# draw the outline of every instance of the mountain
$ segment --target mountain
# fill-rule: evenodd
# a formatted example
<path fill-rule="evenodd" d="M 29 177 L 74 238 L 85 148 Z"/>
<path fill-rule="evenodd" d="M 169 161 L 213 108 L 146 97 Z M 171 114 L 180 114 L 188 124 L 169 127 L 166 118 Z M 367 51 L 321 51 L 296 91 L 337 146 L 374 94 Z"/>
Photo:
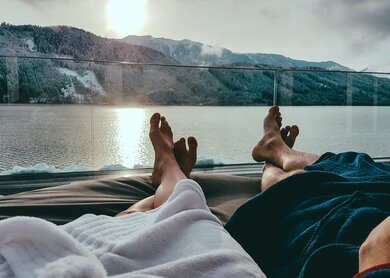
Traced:
<path fill-rule="evenodd" d="M 253 65 L 266 65 L 275 67 L 292 68 L 321 68 L 331 70 L 352 70 L 346 67 L 332 61 L 320 62 L 312 62 L 292 59 L 281 55 L 273 54 L 249 53 L 235 53 L 225 48 L 206 45 L 201 43 L 188 40 L 183 40 L 179 41 L 170 39 L 160 38 L 155 38 L 151 36 L 135 36 L 131 35 L 124 38 L 123 41 L 133 45 L 137 45 L 147 47 L 158 51 L 178 61 L 182 64 L 199 65 L 225 65 L 239 63 L 245 63 Z"/>
<path fill-rule="evenodd" d="M 177 62 L 172 58 L 152 49 L 136 45 L 131 45 L 118 40 L 102 38 L 84 30 L 66 26 L 42 27 L 27 25 L 15 26 L 4 23 L 0 25 L 0 49 L 2 55 L 21 55 L 41 57 L 69 57 L 79 59 L 106 60 L 115 61 L 141 62 L 146 63 L 150 62 L 169 63 L 176 64 Z"/>
<path fill-rule="evenodd" d="M 19 26 L 0 24 L 0 103 L 84 103 L 107 104 L 160 105 L 272 105 L 274 98 L 274 81 L 277 85 L 277 104 L 287 105 L 390 105 L 390 80 L 366 74 L 331 72 L 325 69 L 344 67 L 333 62 L 315 63 L 290 59 L 279 55 L 267 54 L 237 54 L 222 48 L 217 48 L 186 40 L 180 42 L 167 39 L 154 39 L 150 37 L 129 37 L 125 40 L 118 40 L 103 38 L 80 29 L 62 26 L 52 27 L 43 27 L 27 25 Z M 254 70 L 180 67 L 180 64 L 205 64 L 237 66 L 256 68 Z M 324 68 L 324 72 L 282 71 L 286 67 L 309 68 L 307 67 Z M 109 61 L 123 61 L 145 64 L 119 63 Z M 67 59 L 50 59 L 54 57 L 61 58 L 75 58 L 75 61 Z M 280 69 L 275 76 L 275 68 Z M 135 40 L 130 44 L 129 39 Z"/>
<path fill-rule="evenodd" d="M 100 62 L 90 62 L 47 59 L 15 58 L 0 58 L 0 102 L 10 103 L 102 103 L 121 104 L 125 103 L 142 104 L 197 104 L 214 105 L 221 103 L 219 99 L 221 94 L 229 91 L 208 72 L 199 70 L 185 71 L 178 68 L 145 66 Z M 80 29 L 65 26 L 49 27 L 42 27 L 29 25 L 17 26 L 2 23 L 0 27 L 0 56 L 14 55 L 28 57 L 67 58 L 132 62 L 178 65 L 178 61 L 155 50 L 137 45 L 131 45 L 119 40 L 102 38 Z"/>

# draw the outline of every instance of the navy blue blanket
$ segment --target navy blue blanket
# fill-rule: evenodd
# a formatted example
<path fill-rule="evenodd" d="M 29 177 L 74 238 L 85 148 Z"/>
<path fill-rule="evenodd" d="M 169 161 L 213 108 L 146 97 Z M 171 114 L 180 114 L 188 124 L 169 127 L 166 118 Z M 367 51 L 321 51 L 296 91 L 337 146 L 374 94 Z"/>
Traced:
<path fill-rule="evenodd" d="M 252 257 L 258 264 L 268 277 L 351 277 L 358 272 L 358 251 L 360 246 L 372 229 L 390 215 L 390 164 L 376 163 L 366 154 L 349 152 L 336 155 L 331 153 L 326 153 L 313 165 L 306 167 L 307 173 L 298 174 L 281 181 L 242 205 L 235 213 L 225 227 Z M 368 277 L 390 277 L 390 269 L 373 273 Z"/>

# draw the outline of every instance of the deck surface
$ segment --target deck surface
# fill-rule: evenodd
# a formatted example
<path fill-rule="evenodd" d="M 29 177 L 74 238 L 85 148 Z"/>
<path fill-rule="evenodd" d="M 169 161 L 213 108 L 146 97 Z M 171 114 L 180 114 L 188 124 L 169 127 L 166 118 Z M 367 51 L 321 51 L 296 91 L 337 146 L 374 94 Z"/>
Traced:
<path fill-rule="evenodd" d="M 38 189 L 57 186 L 73 182 L 100 179 L 111 179 L 123 177 L 128 177 L 142 175 L 150 175 L 152 171 L 151 167 L 150 168 L 136 169 L 122 171 L 100 171 L 82 172 L 60 173 L 49 173 L 27 174 L 22 174 L 6 176 L 0 176 L 0 195 L 7 195 Z M 252 177 L 260 177 L 262 172 L 263 163 L 252 163 L 248 164 L 238 164 L 214 166 L 200 166 L 193 169 L 193 172 L 201 173 L 218 174 Z"/>
<path fill-rule="evenodd" d="M 0 176 L 0 195 L 7 195 L 38 189 L 57 186 L 73 182 L 100 179 L 111 179 L 115 178 L 136 176 L 143 175 L 150 175 L 152 171 L 151 167 L 150 168 L 134 169 L 123 171 L 100 171 L 82 172 L 60 173 L 23 174 L 7 176 Z M 261 177 L 264 163 L 248 163 L 246 164 L 238 164 L 209 166 L 199 166 L 193 169 L 193 172 L 201 173 L 218 174 L 251 177 Z M 381 159 L 375 159 L 375 161 L 380 162 L 390 163 L 389 158 L 385 158 Z"/>

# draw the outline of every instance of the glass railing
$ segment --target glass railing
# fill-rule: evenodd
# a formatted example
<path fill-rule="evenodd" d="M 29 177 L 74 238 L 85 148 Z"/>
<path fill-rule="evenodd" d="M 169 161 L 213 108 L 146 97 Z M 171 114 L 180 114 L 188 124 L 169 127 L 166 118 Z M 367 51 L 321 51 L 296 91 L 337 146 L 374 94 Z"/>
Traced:
<path fill-rule="evenodd" d="M 375 157 L 390 157 L 390 84 L 389 73 L 365 73 L 316 69 L 287 69 L 263 67 L 223 67 L 140 64 L 105 61 L 93 61 L 58 58 L 0 57 L 0 173 L 7 174 L 48 171 L 119 170 L 134 168 L 152 167 L 153 151 L 148 139 L 149 117 L 157 111 L 166 116 L 173 128 L 175 139 L 192 135 L 199 140 L 199 165 L 236 164 L 252 162 L 251 149 L 262 134 L 262 120 L 269 106 L 275 104 L 282 106 L 284 125 L 298 124 L 300 133 L 294 148 L 319 154 L 328 151 L 337 152 L 349 150 L 366 152 Z"/>

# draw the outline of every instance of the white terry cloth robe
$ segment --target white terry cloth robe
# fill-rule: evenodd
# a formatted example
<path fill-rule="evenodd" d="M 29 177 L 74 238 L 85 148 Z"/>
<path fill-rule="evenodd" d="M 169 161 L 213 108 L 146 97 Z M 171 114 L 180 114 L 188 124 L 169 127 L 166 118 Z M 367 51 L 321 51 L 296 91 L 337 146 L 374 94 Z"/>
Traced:
<path fill-rule="evenodd" d="M 17 217 L 0 221 L 0 277 L 169 277 L 266 277 L 259 267 L 243 249 L 227 232 L 220 221 L 209 210 L 202 190 L 196 182 L 191 180 L 183 180 L 178 183 L 168 201 L 158 208 L 145 212 L 138 212 L 115 218 L 111 216 L 87 214 L 63 226 L 58 226 L 41 219 L 29 217 Z"/>

